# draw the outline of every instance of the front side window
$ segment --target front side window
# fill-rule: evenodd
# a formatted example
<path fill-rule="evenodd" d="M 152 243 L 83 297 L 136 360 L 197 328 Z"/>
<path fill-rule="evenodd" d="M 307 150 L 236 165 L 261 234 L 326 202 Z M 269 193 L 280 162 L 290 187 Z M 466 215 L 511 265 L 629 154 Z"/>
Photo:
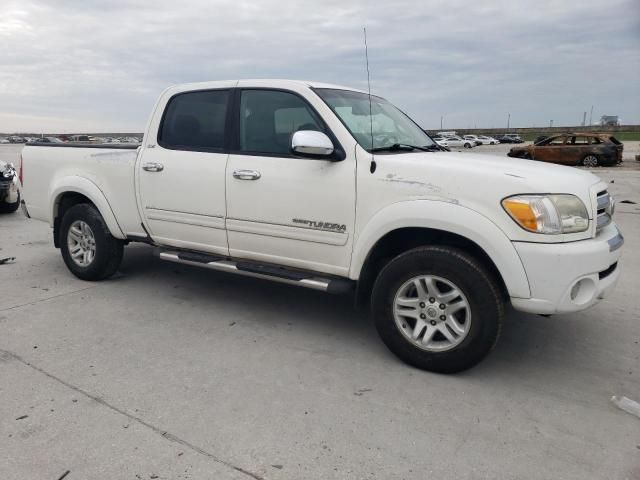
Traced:
<path fill-rule="evenodd" d="M 240 150 L 244 152 L 278 154 L 287 156 L 290 154 L 291 138 L 296 131 L 307 130 L 324 131 L 324 128 L 309 105 L 302 99 L 294 94 L 286 92 L 273 90 L 242 90 L 240 104 Z"/>
<path fill-rule="evenodd" d="M 323 88 L 314 90 L 339 118 L 359 144 L 367 150 L 389 147 L 395 144 L 402 144 L 420 147 L 428 147 L 435 144 L 427 134 L 405 114 L 383 98 L 371 95 L 371 104 L 368 94 L 353 91 Z"/>
<path fill-rule="evenodd" d="M 226 117 L 229 97 L 229 90 L 211 90 L 178 94 L 172 98 L 166 108 L 159 136 L 159 144 L 167 148 L 180 149 L 224 149 Z"/>

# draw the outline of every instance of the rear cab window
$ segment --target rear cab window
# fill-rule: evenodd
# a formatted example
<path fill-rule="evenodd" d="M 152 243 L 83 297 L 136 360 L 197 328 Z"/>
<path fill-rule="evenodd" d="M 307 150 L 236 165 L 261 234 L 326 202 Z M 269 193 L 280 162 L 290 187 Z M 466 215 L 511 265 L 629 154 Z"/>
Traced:
<path fill-rule="evenodd" d="M 158 144 L 165 148 L 183 150 L 207 151 L 212 150 L 222 150 L 225 146 L 226 121 L 230 95 L 230 90 L 210 90 L 181 93 L 176 95 L 170 99 L 164 113 L 158 136 Z"/>

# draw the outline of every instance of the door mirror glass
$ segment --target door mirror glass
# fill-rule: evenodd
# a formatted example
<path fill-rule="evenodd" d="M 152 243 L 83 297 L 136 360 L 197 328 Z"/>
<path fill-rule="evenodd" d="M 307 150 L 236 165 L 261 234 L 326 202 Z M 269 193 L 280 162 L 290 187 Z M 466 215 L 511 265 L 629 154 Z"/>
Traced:
<path fill-rule="evenodd" d="M 307 156 L 314 156 L 325 157 L 331 155 L 334 151 L 334 145 L 328 136 L 322 132 L 310 130 L 299 130 L 293 134 L 291 142 L 291 150 L 296 154 Z"/>

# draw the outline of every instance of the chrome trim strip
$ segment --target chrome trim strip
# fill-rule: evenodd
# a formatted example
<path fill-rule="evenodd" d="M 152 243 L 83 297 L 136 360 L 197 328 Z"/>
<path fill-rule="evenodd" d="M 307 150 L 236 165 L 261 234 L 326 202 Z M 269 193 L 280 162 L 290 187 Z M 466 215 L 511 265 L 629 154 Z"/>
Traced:
<path fill-rule="evenodd" d="M 342 246 L 346 245 L 349 238 L 347 233 L 321 229 L 312 228 L 296 225 L 286 225 L 231 218 L 227 218 L 226 224 L 226 228 L 228 232 L 259 235 L 285 239 L 290 240 L 303 241 L 338 246 Z"/>
<path fill-rule="evenodd" d="M 221 219 L 225 217 L 222 215 L 213 215 L 205 214 L 190 212 L 175 210 L 161 209 L 161 208 L 146 206 L 145 209 L 147 211 L 154 211 L 174 213 L 191 215 L 204 217 L 219 218 Z"/>
<path fill-rule="evenodd" d="M 611 252 L 615 251 L 621 247 L 624 243 L 624 238 L 620 232 L 618 232 L 616 236 L 608 240 L 609 247 L 609 251 Z"/>

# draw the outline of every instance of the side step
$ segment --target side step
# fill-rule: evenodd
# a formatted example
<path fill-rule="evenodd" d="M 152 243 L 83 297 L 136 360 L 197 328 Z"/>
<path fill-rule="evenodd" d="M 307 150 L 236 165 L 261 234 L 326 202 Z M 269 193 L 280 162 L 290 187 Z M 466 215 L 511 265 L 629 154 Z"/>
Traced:
<path fill-rule="evenodd" d="M 160 259 L 177 263 L 202 267 L 214 270 L 227 272 L 289 284 L 337 294 L 347 293 L 353 290 L 354 282 L 347 279 L 335 277 L 321 277 L 314 273 L 290 269 L 282 267 L 243 260 L 234 261 L 225 257 L 192 252 L 172 251 L 161 251 L 159 255 Z"/>

